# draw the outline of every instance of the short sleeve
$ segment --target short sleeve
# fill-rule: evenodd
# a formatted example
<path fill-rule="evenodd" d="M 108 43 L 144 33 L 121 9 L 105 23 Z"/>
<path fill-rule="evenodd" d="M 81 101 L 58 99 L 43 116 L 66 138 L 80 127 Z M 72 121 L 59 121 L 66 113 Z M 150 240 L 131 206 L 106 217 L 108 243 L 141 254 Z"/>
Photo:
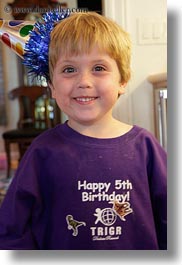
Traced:
<path fill-rule="evenodd" d="M 155 139 L 151 137 L 148 146 L 149 153 L 148 172 L 150 187 L 150 191 L 152 204 L 157 235 L 158 240 L 159 248 L 163 250 L 167 249 L 167 154 L 166 152 Z"/>
<path fill-rule="evenodd" d="M 41 210 L 41 202 L 38 181 L 40 170 L 40 162 L 37 157 L 36 153 L 30 149 L 24 157 L 16 173 L 4 199 L 0 209 L 0 249 L 37 249 L 36 241 L 34 236 L 32 232 L 32 228 L 34 223 L 38 215 Z"/>

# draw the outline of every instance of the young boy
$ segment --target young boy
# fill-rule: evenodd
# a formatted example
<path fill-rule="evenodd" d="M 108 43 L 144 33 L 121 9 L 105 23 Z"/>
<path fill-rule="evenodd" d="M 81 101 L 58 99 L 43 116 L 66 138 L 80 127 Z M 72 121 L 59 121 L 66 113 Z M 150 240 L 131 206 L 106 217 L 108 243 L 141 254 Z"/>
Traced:
<path fill-rule="evenodd" d="M 0 249 L 21 249 L 100 250 L 149 250 L 167 249 L 166 235 L 166 153 L 151 134 L 138 126 L 125 124 L 113 118 L 112 109 L 119 96 L 124 93 L 124 88 L 130 78 L 130 41 L 127 33 L 122 30 L 116 23 L 98 14 L 90 12 L 74 14 L 57 24 L 51 34 L 51 40 L 49 49 L 50 89 L 61 110 L 67 114 L 68 118 L 67 122 L 47 131 L 40 136 L 36 138 L 22 160 L 0 210 Z"/>

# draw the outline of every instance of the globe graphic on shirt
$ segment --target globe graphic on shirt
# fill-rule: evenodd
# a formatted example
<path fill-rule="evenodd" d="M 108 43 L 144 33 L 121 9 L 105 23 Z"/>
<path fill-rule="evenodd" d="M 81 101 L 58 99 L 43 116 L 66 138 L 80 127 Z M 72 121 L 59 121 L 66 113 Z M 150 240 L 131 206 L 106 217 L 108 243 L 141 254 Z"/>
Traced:
<path fill-rule="evenodd" d="M 100 221 L 105 225 L 110 226 L 115 223 L 117 216 L 113 210 L 112 208 L 106 208 L 102 210 L 101 215 Z"/>

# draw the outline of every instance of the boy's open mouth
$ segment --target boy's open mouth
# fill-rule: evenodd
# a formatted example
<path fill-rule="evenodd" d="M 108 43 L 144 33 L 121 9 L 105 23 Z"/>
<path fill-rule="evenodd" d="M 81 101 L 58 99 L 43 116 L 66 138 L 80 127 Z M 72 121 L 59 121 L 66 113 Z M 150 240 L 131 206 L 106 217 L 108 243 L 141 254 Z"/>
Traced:
<path fill-rule="evenodd" d="M 89 102 L 96 100 L 98 97 L 75 97 L 74 99 L 78 102 L 82 103 Z"/>

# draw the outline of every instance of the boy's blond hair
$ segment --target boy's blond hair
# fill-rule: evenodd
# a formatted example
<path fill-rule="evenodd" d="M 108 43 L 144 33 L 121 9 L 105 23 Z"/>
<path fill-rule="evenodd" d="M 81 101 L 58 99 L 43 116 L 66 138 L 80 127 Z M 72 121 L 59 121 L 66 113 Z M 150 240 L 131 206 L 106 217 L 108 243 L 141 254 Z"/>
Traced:
<path fill-rule="evenodd" d="M 131 45 L 129 35 L 117 24 L 113 21 L 105 17 L 94 12 L 89 12 L 85 13 L 75 13 L 71 15 L 56 25 L 51 34 L 51 39 L 49 49 L 49 63 L 50 81 L 52 81 L 53 71 L 57 61 L 60 54 L 66 55 L 78 55 L 84 53 L 89 53 L 95 44 L 97 45 L 101 52 L 106 52 L 109 56 L 115 60 L 118 66 L 120 72 L 121 78 L 121 82 L 127 82 L 130 78 L 131 72 L 130 68 L 131 50 Z"/>

